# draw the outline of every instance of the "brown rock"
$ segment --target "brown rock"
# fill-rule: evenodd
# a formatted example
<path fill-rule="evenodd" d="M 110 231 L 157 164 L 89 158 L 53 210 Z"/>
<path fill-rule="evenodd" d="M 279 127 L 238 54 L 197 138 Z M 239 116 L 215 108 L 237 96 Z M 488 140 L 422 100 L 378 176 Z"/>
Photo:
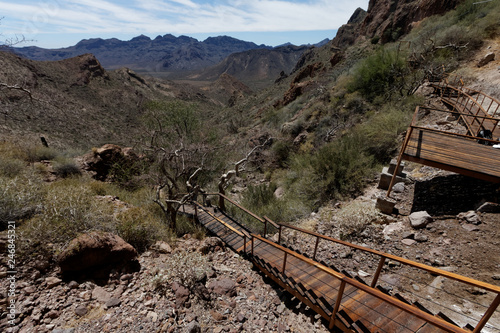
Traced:
<path fill-rule="evenodd" d="M 235 282 L 227 278 L 223 278 L 223 279 L 216 281 L 209 282 L 208 289 L 219 295 L 225 295 L 231 297 L 233 297 L 237 295 L 236 286 L 237 286 Z"/>
<path fill-rule="evenodd" d="M 52 288 L 58 285 L 62 282 L 62 280 L 56 277 L 49 277 L 45 279 L 46 284 L 47 282 L 47 287 L 50 288 Z"/>
<path fill-rule="evenodd" d="M 86 271 L 90 269 L 96 269 L 100 267 L 111 268 L 130 262 L 137 257 L 137 252 L 133 247 L 118 236 L 110 233 L 93 232 L 82 235 L 71 241 L 67 248 L 60 254 L 57 260 L 63 274 Z"/>
<path fill-rule="evenodd" d="M 96 286 L 92 292 L 92 299 L 95 299 L 102 303 L 106 303 L 107 302 L 111 299 L 112 295 L 104 289 L 102 287 Z"/>
<path fill-rule="evenodd" d="M 495 59 L 495 53 L 491 52 L 486 55 L 478 62 L 477 67 L 482 67 L 484 66 Z"/>
<path fill-rule="evenodd" d="M 88 310 L 86 306 L 82 304 L 80 305 L 78 305 L 75 310 L 75 314 L 81 317 L 86 315 L 88 312 Z"/>
<path fill-rule="evenodd" d="M 190 291 L 187 288 L 176 282 L 175 281 L 172 285 L 172 290 L 174 291 L 176 298 L 176 307 L 179 308 L 185 305 L 188 300 L 190 295 Z"/>

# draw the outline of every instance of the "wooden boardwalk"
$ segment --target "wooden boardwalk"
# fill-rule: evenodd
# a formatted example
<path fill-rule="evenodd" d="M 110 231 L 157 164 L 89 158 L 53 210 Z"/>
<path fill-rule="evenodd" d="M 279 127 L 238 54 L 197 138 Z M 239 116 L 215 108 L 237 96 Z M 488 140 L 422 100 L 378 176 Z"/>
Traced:
<path fill-rule="evenodd" d="M 493 182 L 500 182 L 500 150 L 487 145 L 478 144 L 477 139 L 473 139 L 437 131 L 431 129 L 415 127 L 411 129 L 407 144 L 402 152 L 402 159 L 434 167 Z"/>
<path fill-rule="evenodd" d="M 372 288 L 362 281 L 345 275 L 335 268 L 316 261 L 282 245 L 255 234 L 227 215 L 216 208 L 202 206 L 196 202 L 189 212 L 197 217 L 197 221 L 212 234 L 222 239 L 230 248 L 251 260 L 257 268 L 284 289 L 322 316 L 328 323 L 329 328 L 335 331 L 356 332 L 471 332 L 459 327 L 454 323 L 435 316 L 425 309 L 417 307 L 402 299 L 394 298 L 379 288 Z"/>

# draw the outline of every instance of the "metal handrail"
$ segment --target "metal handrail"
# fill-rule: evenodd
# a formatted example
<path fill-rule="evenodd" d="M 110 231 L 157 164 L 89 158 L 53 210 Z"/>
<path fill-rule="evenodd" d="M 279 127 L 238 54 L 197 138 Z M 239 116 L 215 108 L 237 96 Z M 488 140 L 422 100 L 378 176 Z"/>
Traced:
<path fill-rule="evenodd" d="M 331 316 L 329 328 L 332 329 L 335 324 L 335 317 L 339 308 L 340 307 L 344 289 L 342 285 L 348 284 L 388 303 L 427 322 L 440 328 L 448 332 L 469 332 L 466 330 L 458 327 L 441 319 L 408 304 L 391 297 L 372 287 L 367 286 L 362 283 L 337 272 L 330 268 L 284 247 L 258 235 L 252 234 L 252 256 L 254 256 L 254 239 L 257 239 L 270 245 L 280 250 L 285 253 L 284 258 L 282 273 L 285 273 L 287 256 L 290 255 L 321 270 L 339 280 L 342 282 L 334 309 Z"/>
<path fill-rule="evenodd" d="M 472 131 L 471 125 L 479 117 L 483 119 L 479 126 L 483 128 L 483 124 L 485 119 L 491 120 L 494 124 L 495 128 L 498 124 L 499 120 L 491 116 L 488 112 L 494 100 L 497 104 L 499 103 L 496 99 L 481 92 L 465 87 L 457 88 L 448 84 L 441 85 L 437 84 L 435 85 L 441 88 L 441 98 L 444 98 L 444 93 L 445 89 L 453 90 L 458 94 L 463 96 L 466 98 L 465 107 L 460 101 L 460 106 L 464 106 L 464 110 L 470 110 L 466 108 L 470 101 L 479 108 L 475 114 L 471 113 L 467 115 L 461 115 L 468 128 L 470 133 L 477 134 Z M 479 104 L 478 100 L 463 90 L 471 91 L 483 95 L 483 101 Z M 489 107 L 488 106 L 488 111 L 484 109 L 482 105 L 485 99 L 485 96 L 492 100 Z M 469 116 L 474 117 L 471 123 L 464 117 Z M 479 116 L 480 111 L 482 111 L 483 116 Z M 456 109 L 456 103 L 453 108 Z M 457 102 L 458 104 L 458 97 Z M 497 108 L 498 111 L 498 105 Z"/>
<path fill-rule="evenodd" d="M 268 227 L 268 223 L 275 227 L 277 229 L 280 227 L 265 215 L 263 219 L 239 204 L 225 195 L 221 193 L 206 193 L 205 196 L 211 195 L 212 196 L 218 196 L 224 200 L 228 201 L 229 202 L 239 209 L 252 217 L 264 225 L 264 237 L 266 236 Z"/>
<path fill-rule="evenodd" d="M 311 231 L 297 227 L 278 223 L 280 227 L 279 234 L 278 245 L 281 240 L 281 233 L 283 228 L 287 228 L 311 235 L 317 237 L 313 258 L 312 260 L 315 260 L 319 239 L 323 239 L 329 241 L 369 253 L 380 257 L 380 261 L 370 286 L 374 288 L 377 284 L 380 274 L 387 260 L 387 259 L 399 262 L 406 265 L 425 271 L 432 274 L 437 275 L 495 293 L 497 294 L 495 298 L 477 325 L 473 332 L 479 332 L 484 326 L 500 304 L 500 286 L 493 285 L 488 283 L 466 277 L 437 268 L 383 252 L 347 242 L 340 240 Z"/>

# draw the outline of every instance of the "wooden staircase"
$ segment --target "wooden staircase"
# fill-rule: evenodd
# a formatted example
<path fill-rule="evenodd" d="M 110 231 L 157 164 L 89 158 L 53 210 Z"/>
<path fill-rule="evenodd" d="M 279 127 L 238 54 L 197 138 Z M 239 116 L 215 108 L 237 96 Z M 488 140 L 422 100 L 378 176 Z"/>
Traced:
<path fill-rule="evenodd" d="M 206 207 L 194 201 L 192 208 L 184 208 L 191 214 L 212 234 L 220 238 L 232 249 L 253 262 L 255 267 L 281 287 L 321 316 L 331 331 L 357 332 L 481 332 L 500 303 L 500 287 L 473 280 L 404 259 L 314 233 L 295 227 L 275 223 L 267 218 L 259 218 L 230 199 L 220 194 L 214 194 L 258 221 L 264 228 L 263 237 L 237 221 L 217 207 Z M 388 259 L 417 267 L 439 275 L 483 288 L 496 295 L 491 305 L 474 326 L 468 325 L 463 328 L 442 313 L 434 314 L 418 302 L 412 303 L 399 294 L 392 295 L 377 283 L 381 271 Z M 380 256 L 380 262 L 372 280 L 369 284 L 359 277 L 352 278 L 349 273 L 315 259 L 319 241 L 332 242 Z M 286 244 L 281 240 L 281 236 L 286 228 L 309 236 L 316 237 L 314 253 L 310 256 Z M 273 235 L 273 240 L 266 238 L 268 232 Z"/>

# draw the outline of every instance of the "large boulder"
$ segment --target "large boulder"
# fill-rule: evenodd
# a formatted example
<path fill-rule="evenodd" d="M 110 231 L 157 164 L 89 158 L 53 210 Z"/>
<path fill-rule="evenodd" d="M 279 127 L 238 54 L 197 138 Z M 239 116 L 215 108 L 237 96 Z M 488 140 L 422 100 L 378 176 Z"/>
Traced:
<path fill-rule="evenodd" d="M 425 211 L 418 211 L 420 212 L 415 212 L 411 214 L 410 214 L 409 218 L 410 222 L 412 228 L 417 229 L 425 228 L 427 225 L 433 221 L 432 217 Z"/>
<path fill-rule="evenodd" d="M 133 149 L 129 147 L 123 148 L 117 145 L 111 144 L 106 144 L 99 148 L 94 148 L 92 152 L 84 155 L 82 159 L 83 169 L 94 173 L 94 178 L 103 181 L 107 179 L 112 168 L 116 165 L 120 165 L 121 170 L 122 169 L 130 168 L 142 158 L 135 153 Z"/>
<path fill-rule="evenodd" d="M 110 233 L 98 232 L 91 232 L 80 236 L 72 240 L 57 258 L 57 262 L 61 269 L 62 274 L 70 276 L 79 275 L 92 276 L 92 272 L 98 272 L 102 275 L 114 268 L 119 269 L 126 267 L 136 269 L 138 264 L 136 260 L 137 252 L 133 247 L 118 236 Z"/>

